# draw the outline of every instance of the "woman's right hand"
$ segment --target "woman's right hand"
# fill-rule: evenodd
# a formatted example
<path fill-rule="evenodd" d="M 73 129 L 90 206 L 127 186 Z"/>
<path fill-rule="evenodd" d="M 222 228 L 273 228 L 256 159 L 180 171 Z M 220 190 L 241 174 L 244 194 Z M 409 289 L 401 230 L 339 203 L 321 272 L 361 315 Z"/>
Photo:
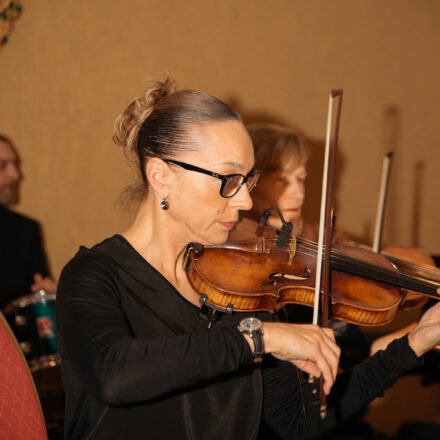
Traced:
<path fill-rule="evenodd" d="M 263 325 L 265 352 L 270 354 L 278 359 L 290 362 L 305 372 L 317 377 L 323 376 L 324 382 L 324 393 L 329 394 L 337 374 L 340 354 L 340 349 L 335 342 L 333 330 L 328 328 L 322 328 L 316 325 L 308 324 L 289 324 L 283 323 L 265 322 Z"/>

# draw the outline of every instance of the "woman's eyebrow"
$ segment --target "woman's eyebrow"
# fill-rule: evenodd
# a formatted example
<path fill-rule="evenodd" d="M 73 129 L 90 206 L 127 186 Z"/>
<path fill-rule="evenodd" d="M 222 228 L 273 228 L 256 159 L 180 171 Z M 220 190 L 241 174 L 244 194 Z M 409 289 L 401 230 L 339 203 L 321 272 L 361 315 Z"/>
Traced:
<path fill-rule="evenodd" d="M 237 168 L 241 170 L 244 170 L 244 166 L 243 165 L 236 162 L 230 161 L 226 161 L 228 162 L 222 162 L 214 164 L 214 166 L 223 165 L 231 166 Z"/>

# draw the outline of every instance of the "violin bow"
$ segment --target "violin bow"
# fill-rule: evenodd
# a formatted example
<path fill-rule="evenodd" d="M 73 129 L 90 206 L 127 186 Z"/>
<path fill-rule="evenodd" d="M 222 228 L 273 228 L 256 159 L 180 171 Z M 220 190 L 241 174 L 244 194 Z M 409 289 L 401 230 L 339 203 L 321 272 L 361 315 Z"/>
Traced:
<path fill-rule="evenodd" d="M 394 152 L 389 152 L 384 156 L 383 163 L 382 171 L 381 186 L 379 196 L 378 206 L 376 218 L 375 232 L 374 234 L 372 250 L 377 253 L 380 253 L 384 218 L 385 206 L 389 183 L 390 170 Z"/>
<path fill-rule="evenodd" d="M 340 89 L 332 89 L 329 98 L 329 106 L 327 122 L 324 167 L 322 187 L 320 219 L 315 286 L 315 290 L 313 320 L 313 324 L 318 325 L 319 308 L 321 304 L 321 327 L 328 327 L 329 300 L 330 290 L 330 264 L 332 233 L 332 210 L 333 202 L 336 156 L 338 143 L 340 119 L 342 106 L 343 91 Z M 320 386 L 320 415 L 323 420 L 326 416 L 327 412 L 326 396 L 323 390 L 323 380 L 321 375 Z M 334 130 L 333 141 L 330 149 L 331 132 L 333 116 L 333 101 L 339 97 Z M 324 246 L 327 251 L 322 259 Z M 323 292 L 321 296 L 321 286 Z"/>

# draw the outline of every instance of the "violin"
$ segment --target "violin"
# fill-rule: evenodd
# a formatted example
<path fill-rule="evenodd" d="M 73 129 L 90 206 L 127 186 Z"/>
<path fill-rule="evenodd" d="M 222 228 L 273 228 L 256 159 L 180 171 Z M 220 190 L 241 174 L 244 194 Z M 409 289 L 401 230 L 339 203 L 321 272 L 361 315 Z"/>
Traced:
<path fill-rule="evenodd" d="M 440 270 L 436 267 L 434 262 L 430 256 L 424 252 L 418 249 L 395 246 L 386 246 L 381 252 L 385 257 L 395 265 L 400 272 L 406 273 L 412 276 L 440 283 Z M 405 297 L 401 305 L 401 310 L 410 310 L 419 308 L 425 305 L 429 298 L 423 295 L 418 294 L 412 291 L 406 291 Z"/>
<path fill-rule="evenodd" d="M 291 237 L 283 247 L 277 246 L 278 236 L 267 233 L 258 237 L 230 242 L 217 246 L 190 245 L 187 251 L 185 262 L 188 278 L 192 286 L 201 296 L 200 302 L 215 310 L 228 313 L 248 311 L 266 311 L 274 313 L 287 304 L 295 304 L 313 307 L 317 259 L 317 246 L 315 242 L 295 237 Z M 330 309 L 333 318 L 360 325 L 373 326 L 386 324 L 393 319 L 404 297 L 399 287 L 419 292 L 438 300 L 440 283 L 421 279 L 401 272 L 383 255 L 355 246 L 335 245 L 330 250 L 331 280 Z"/>

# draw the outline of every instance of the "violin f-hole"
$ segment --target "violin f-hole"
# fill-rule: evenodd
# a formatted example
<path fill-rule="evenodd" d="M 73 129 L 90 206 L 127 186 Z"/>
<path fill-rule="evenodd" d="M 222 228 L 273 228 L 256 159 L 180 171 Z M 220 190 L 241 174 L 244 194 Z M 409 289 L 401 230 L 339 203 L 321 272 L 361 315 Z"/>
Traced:
<path fill-rule="evenodd" d="M 303 281 L 308 279 L 311 275 L 311 271 L 307 268 L 305 266 L 304 270 L 305 274 L 303 275 L 299 275 L 283 273 L 271 273 L 268 278 L 272 283 L 273 285 L 277 285 L 278 280 L 294 280 Z"/>

